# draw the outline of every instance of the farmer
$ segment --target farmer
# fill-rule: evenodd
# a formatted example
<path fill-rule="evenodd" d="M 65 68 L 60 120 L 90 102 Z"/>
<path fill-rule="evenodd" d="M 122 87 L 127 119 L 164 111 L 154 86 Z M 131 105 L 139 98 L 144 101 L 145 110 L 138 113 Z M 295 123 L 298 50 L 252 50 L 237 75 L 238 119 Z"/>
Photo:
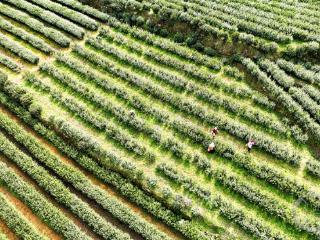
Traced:
<path fill-rule="evenodd" d="M 208 147 L 208 153 L 213 153 L 215 150 L 215 143 L 213 142 L 211 142 Z"/>
<path fill-rule="evenodd" d="M 215 127 L 211 129 L 211 133 L 213 138 L 215 138 L 215 137 L 219 132 L 218 128 L 216 127 Z"/>
<path fill-rule="evenodd" d="M 248 152 L 250 152 L 253 146 L 256 144 L 255 141 L 254 141 L 250 139 L 248 143 L 247 144 Z"/>

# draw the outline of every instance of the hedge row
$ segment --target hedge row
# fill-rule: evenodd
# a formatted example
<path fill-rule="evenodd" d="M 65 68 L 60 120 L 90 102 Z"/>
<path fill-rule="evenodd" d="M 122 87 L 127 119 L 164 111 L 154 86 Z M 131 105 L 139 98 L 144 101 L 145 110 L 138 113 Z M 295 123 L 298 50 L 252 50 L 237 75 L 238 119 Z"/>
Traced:
<path fill-rule="evenodd" d="M 47 27 L 41 22 L 36 19 L 31 17 L 28 15 L 24 13 L 1 3 L 0 4 L 0 13 L 1 13 L 21 23 L 26 25 L 32 29 L 33 30 L 42 34 L 48 38 L 52 40 L 58 44 L 62 47 L 69 47 L 71 40 L 63 34 L 60 32 L 52 28 Z"/>
<path fill-rule="evenodd" d="M 50 94 L 53 99 L 60 104 L 65 108 L 98 130 L 103 132 L 110 138 L 117 142 L 129 151 L 131 151 L 139 156 L 143 157 L 144 156 L 148 161 L 153 162 L 155 161 L 155 155 L 152 153 L 144 146 L 140 143 L 133 137 L 120 131 L 116 125 L 102 117 L 98 116 L 84 106 L 75 101 L 73 98 L 65 97 L 58 91 L 50 87 L 50 85 L 44 83 L 37 79 L 33 76 L 29 76 L 27 79 L 28 82 L 33 84 L 40 90 Z M 45 64 L 40 67 L 41 70 L 46 72 L 53 76 L 58 80 L 64 83 L 68 81 L 74 84 L 73 87 L 78 87 L 77 90 L 79 91 L 83 90 L 80 95 L 90 96 L 94 98 L 94 102 L 92 99 L 88 99 L 94 103 L 102 104 L 106 105 L 112 102 L 107 102 L 100 98 L 91 91 L 87 88 L 81 88 L 82 85 L 78 84 L 62 72 L 57 69 L 46 64 Z M 89 90 L 89 92 L 85 91 Z"/>
<path fill-rule="evenodd" d="M 19 9 L 24 10 L 48 23 L 53 25 L 71 34 L 80 39 L 83 39 L 85 33 L 84 29 L 78 26 L 67 20 L 66 20 L 51 12 L 43 9 L 26 1 L 22 0 L 4 0 L 4 1 L 13 5 Z"/>
<path fill-rule="evenodd" d="M 39 58 L 32 53 L 32 52 L 15 42 L 8 38 L 4 35 L 0 33 L 0 45 L 4 48 L 20 57 L 25 60 L 33 64 L 37 64 L 39 62 Z"/>
<path fill-rule="evenodd" d="M 174 213 L 165 207 L 157 200 L 143 191 L 130 181 L 110 169 L 110 164 L 105 162 L 102 158 L 95 158 L 95 160 L 87 156 L 76 148 L 66 143 L 66 140 L 58 136 L 56 132 L 49 129 L 47 127 L 36 120 L 24 109 L 11 101 L 0 93 L 0 102 L 3 104 L 17 115 L 25 122 L 54 145 L 62 152 L 99 178 L 104 182 L 112 186 L 131 201 L 135 203 L 159 219 L 183 234 L 185 237 L 192 239 L 209 239 L 210 236 L 204 235 L 196 230 L 192 222 L 182 218 L 179 214 Z M 137 179 L 126 176 L 135 183 Z M 102 164 L 103 168 L 97 164 Z"/>
<path fill-rule="evenodd" d="M 99 215 L 78 197 L 74 194 L 70 192 L 68 188 L 64 186 L 62 182 L 48 173 L 44 168 L 40 166 L 28 156 L 21 151 L 3 135 L 0 135 L 0 150 L 6 157 L 14 162 L 33 179 L 37 182 L 37 184 L 52 196 L 53 196 L 56 201 L 64 205 L 72 212 L 91 227 L 93 231 L 99 235 L 104 239 L 131 239 L 128 235 L 115 228 L 115 227 Z M 1 127 L 3 128 L 7 127 L 10 128 L 11 119 L 6 119 L 2 114 L 0 117 Z"/>
<path fill-rule="evenodd" d="M 93 82 L 106 91 L 114 93 L 118 97 L 129 103 L 133 107 L 156 118 L 160 122 L 164 123 L 174 129 L 178 132 L 190 138 L 193 142 L 201 144 L 205 149 L 211 141 L 211 139 L 208 133 L 204 132 L 197 126 L 181 118 L 172 118 L 167 112 L 154 108 L 149 104 L 137 96 L 132 96 L 119 86 L 108 83 L 108 81 L 98 76 L 88 67 L 82 66 L 84 65 L 79 62 L 63 56 L 59 56 L 57 60 L 63 63 L 84 77 Z M 217 148 L 216 150 L 222 157 L 226 157 L 240 167 L 245 169 L 252 175 L 256 176 L 258 179 L 262 179 L 274 186 L 285 192 L 304 199 L 316 208 L 320 208 L 320 204 L 317 203 L 320 198 L 316 194 L 309 192 L 307 187 L 299 184 L 294 180 L 282 175 L 281 173 L 267 165 L 258 165 L 251 160 L 248 156 L 238 153 L 236 149 L 220 140 L 221 139 L 216 139 Z M 207 172 L 211 172 L 211 163 L 200 158 L 199 157 L 197 163 L 198 168 L 205 170 Z"/>
<path fill-rule="evenodd" d="M 16 124 L 5 119 L 5 124 L 2 125 L 6 132 L 29 151 L 35 158 L 52 170 L 65 181 L 69 183 L 89 198 L 95 201 L 111 214 L 113 216 L 122 222 L 145 238 L 150 240 L 171 239 L 163 234 L 142 218 L 138 216 L 123 204 L 103 190 L 92 184 L 84 174 L 75 168 L 65 164 L 55 156 L 51 154 L 48 150 L 41 146 L 40 142 L 26 132 Z"/>
<path fill-rule="evenodd" d="M 3 65 L 7 67 L 13 71 L 19 73 L 21 71 L 21 67 L 10 58 L 5 55 L 2 55 L 1 53 L 0 58 L 0 63 Z"/>
<path fill-rule="evenodd" d="M 312 55 L 317 56 L 320 54 L 320 50 L 319 43 L 317 42 L 307 42 L 305 43 L 297 44 L 293 45 L 290 45 L 285 49 L 284 54 L 290 58 L 294 57 L 298 58 L 302 58 L 309 55 L 309 56 Z"/>
<path fill-rule="evenodd" d="M 278 65 L 287 72 L 293 74 L 299 78 L 307 82 L 312 84 L 315 83 L 319 85 L 320 85 L 320 73 L 316 73 L 310 70 L 307 70 L 304 66 L 297 64 L 295 64 L 289 61 L 287 61 L 283 59 L 278 59 L 277 62 Z"/>
<path fill-rule="evenodd" d="M 161 87 L 155 85 L 122 68 L 117 67 L 116 65 L 105 58 L 102 58 L 96 54 L 86 50 L 77 45 L 73 50 L 73 51 L 84 58 L 90 61 L 109 72 L 130 82 L 154 97 L 173 106 L 181 111 L 192 115 L 206 122 L 217 126 L 235 136 L 246 141 L 250 138 L 254 138 L 257 142 L 257 146 L 274 155 L 278 158 L 294 165 L 298 165 L 301 159 L 301 156 L 294 152 L 289 152 L 287 147 L 275 143 L 273 139 L 257 131 L 255 131 L 240 123 L 216 113 L 207 113 L 207 110 L 198 104 L 181 98 L 165 90 Z"/>
<path fill-rule="evenodd" d="M 273 121 L 267 114 L 263 115 L 262 113 L 242 107 L 237 101 L 230 98 L 224 98 L 220 95 L 216 95 L 214 91 L 208 91 L 208 89 L 174 74 L 164 71 L 160 68 L 154 66 L 146 62 L 141 60 L 137 57 L 133 57 L 118 49 L 109 44 L 105 44 L 100 41 L 95 39 L 89 38 L 86 42 L 99 50 L 110 54 L 124 62 L 159 79 L 169 84 L 173 87 L 193 94 L 199 99 L 206 102 L 211 105 L 224 108 L 233 114 L 238 115 L 251 122 L 261 125 L 266 129 L 268 129 L 273 133 L 280 133 L 285 135 L 287 130 L 284 126 Z"/>
<path fill-rule="evenodd" d="M 46 43 L 41 39 L 31 34 L 26 31 L 15 26 L 8 21 L 7 21 L 4 19 L 0 19 L 0 28 L 1 28 L 9 32 L 27 42 L 33 46 L 34 47 L 47 54 L 49 54 L 53 52 L 54 50 Z"/>
<path fill-rule="evenodd" d="M 53 2 L 49 0 L 31 0 L 31 2 L 51 11 L 57 13 L 55 14 L 61 15 L 70 20 L 77 23 L 86 28 L 90 30 L 97 30 L 99 25 L 96 21 L 90 18 L 85 15 L 70 9 L 70 8 L 64 6 L 60 4 Z"/>
<path fill-rule="evenodd" d="M 56 207 L 30 185 L 16 174 L 11 169 L 1 162 L 0 165 L 0 178 L 2 183 L 6 186 L 22 201 L 36 214 L 47 224 L 55 231 L 60 234 L 66 239 L 70 240 L 74 239 L 83 240 L 88 240 L 92 239 L 86 235 L 68 218 Z M 0 138 L 2 139 L 4 135 L 0 134 Z"/>
<path fill-rule="evenodd" d="M 262 239 L 266 238 L 269 239 L 285 239 L 281 234 L 274 231 L 269 227 L 267 226 L 257 218 L 254 219 L 240 209 L 236 207 L 226 199 L 224 199 L 222 195 L 217 194 L 213 197 L 210 196 L 210 192 L 203 188 L 186 176 L 180 172 L 173 168 L 165 164 L 157 166 L 157 170 L 166 177 L 183 187 L 183 189 L 194 195 L 198 198 L 211 210 L 218 208 L 221 215 L 235 223 L 239 225 L 242 229 L 256 237 Z"/>
<path fill-rule="evenodd" d="M 312 117 L 319 123 L 320 123 L 320 107 L 313 99 L 309 97 L 310 96 L 303 91 L 301 91 L 301 88 L 295 87 L 291 87 L 289 90 L 289 92 L 294 99 L 308 112 L 309 112 Z"/>
<path fill-rule="evenodd" d="M 36 229 L 32 226 L 28 220 L 24 218 L 22 214 L 6 199 L 3 193 L 0 193 L 0 217 L 5 223 L 15 234 L 19 239 L 28 240 L 26 239 L 42 240 L 46 240 L 47 238 L 38 233 Z"/>
<path fill-rule="evenodd" d="M 56 2 L 60 2 L 59 3 L 69 7 L 70 8 L 76 9 L 78 11 L 95 18 L 102 21 L 106 21 L 109 19 L 109 15 L 87 5 L 85 5 L 75 0 L 56 0 Z"/>
<path fill-rule="evenodd" d="M 303 91 L 307 93 L 311 98 L 319 104 L 320 104 L 320 90 L 319 90 L 313 86 L 309 85 L 308 86 L 307 84 L 302 87 Z"/>
<path fill-rule="evenodd" d="M 259 68 L 251 59 L 247 58 L 240 58 L 240 62 L 246 67 L 250 74 L 256 77 L 257 81 L 261 82 L 269 93 L 294 116 L 297 121 L 303 128 L 308 130 L 310 133 L 316 137 L 316 139 L 320 139 L 320 126 L 311 118 L 309 114 L 304 111 L 301 106 L 294 101 L 291 96 L 287 93 L 267 76 L 264 72 L 262 72 Z"/>
<path fill-rule="evenodd" d="M 258 63 L 261 68 L 265 71 L 272 76 L 272 77 L 278 84 L 286 89 L 288 89 L 293 86 L 294 86 L 295 82 L 295 80 L 284 72 L 282 69 L 280 69 L 278 65 L 271 61 L 267 59 L 261 59 Z"/>

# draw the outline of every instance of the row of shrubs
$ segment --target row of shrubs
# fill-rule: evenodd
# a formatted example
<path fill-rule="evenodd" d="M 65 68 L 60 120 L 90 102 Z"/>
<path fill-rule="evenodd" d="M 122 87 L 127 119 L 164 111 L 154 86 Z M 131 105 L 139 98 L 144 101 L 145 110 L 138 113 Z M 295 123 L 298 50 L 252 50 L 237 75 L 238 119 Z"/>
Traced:
<path fill-rule="evenodd" d="M 6 123 L 2 126 L 6 131 L 12 137 L 29 151 L 33 157 L 53 171 L 65 181 L 71 184 L 73 187 L 81 192 L 89 198 L 95 201 L 111 214 L 111 215 L 127 225 L 130 228 L 138 233 L 146 239 L 153 240 L 167 239 L 167 236 L 159 231 L 124 205 L 113 197 L 109 195 L 98 187 L 92 184 L 85 175 L 75 168 L 65 164 L 55 156 L 51 154 L 48 150 L 41 146 L 40 142 L 26 132 L 20 127 L 12 122 L 9 123 L 6 118 Z"/>
<path fill-rule="evenodd" d="M 99 32 L 99 36 L 122 45 L 129 49 L 141 54 L 145 55 L 151 59 L 174 68 L 181 70 L 185 72 L 189 75 L 193 77 L 199 78 L 205 82 L 209 82 L 217 77 L 217 76 L 210 71 L 203 70 L 199 69 L 199 66 L 192 63 L 185 59 L 182 62 L 180 59 L 172 57 L 171 53 L 164 50 L 159 51 L 154 49 L 150 44 L 145 48 L 141 48 L 142 44 L 137 41 L 128 38 L 122 33 L 113 31 L 109 28 L 103 27 Z M 217 60 L 216 70 L 220 70 L 221 64 Z"/>
<path fill-rule="evenodd" d="M 312 119 L 308 113 L 304 111 L 302 107 L 292 99 L 293 98 L 274 82 L 262 71 L 259 68 L 251 59 L 247 58 L 240 58 L 240 62 L 245 66 L 252 76 L 254 76 L 258 81 L 262 83 L 266 90 L 283 106 L 292 114 L 300 125 L 305 129 L 309 131 L 312 135 L 316 137 L 316 139 L 320 139 L 320 126 Z"/>
<path fill-rule="evenodd" d="M 171 85 L 175 88 L 194 94 L 197 98 L 202 100 L 206 102 L 211 105 L 224 108 L 232 113 L 240 116 L 247 120 L 260 125 L 274 133 L 286 134 L 287 129 L 283 125 L 276 123 L 271 119 L 269 118 L 267 114 L 264 115 L 259 112 L 247 109 L 238 104 L 236 100 L 221 97 L 221 95 L 216 95 L 213 91 L 209 91 L 205 88 L 198 85 L 181 77 L 176 76 L 152 65 L 140 60 L 136 57 L 133 57 L 114 47 L 109 44 L 105 44 L 97 40 L 91 38 L 86 41 L 92 46 L 93 46 L 99 50 L 105 52 L 114 56 L 118 58 L 127 64 L 134 66 L 140 70 L 145 72 Z"/>
<path fill-rule="evenodd" d="M 109 16 L 106 14 L 98 10 L 87 5 L 85 5 L 78 1 L 74 0 L 56 0 L 56 2 L 58 2 L 63 5 L 68 6 L 68 7 L 76 10 L 92 17 L 105 22 L 106 21 L 109 19 Z"/>
<path fill-rule="evenodd" d="M 16 236 L 22 239 L 23 239 L 46 240 L 47 238 L 41 235 L 19 211 L 15 208 L 13 204 L 8 201 L 3 193 L 0 193 L 0 217 L 9 228 L 14 232 Z"/>
<path fill-rule="evenodd" d="M 284 69 L 286 72 L 294 74 L 294 75 L 303 80 L 307 82 L 312 84 L 315 83 L 319 85 L 320 85 L 320 73 L 316 73 L 313 71 L 307 69 L 303 66 L 299 64 L 295 64 L 291 62 L 284 59 L 278 59 L 277 62 L 280 68 Z"/>
<path fill-rule="evenodd" d="M 35 189 L 32 185 L 28 183 L 20 177 L 10 168 L 5 164 L 1 162 L 0 175 L 1 182 L 23 202 L 45 223 L 49 225 L 52 229 L 68 240 L 76 239 L 79 240 L 90 240 L 90 238 L 81 231 L 79 227 L 68 218 L 54 205 L 50 202 Z M 3 135 L 1 133 L 0 137 L 1 141 L 3 139 Z M 16 153 L 12 153 L 13 155 Z"/>
<path fill-rule="evenodd" d="M 260 59 L 258 63 L 261 68 L 266 72 L 271 75 L 274 80 L 281 86 L 287 90 L 295 84 L 295 80 L 284 72 L 277 64 L 273 62 L 268 59 Z"/>
<path fill-rule="evenodd" d="M 51 11 L 56 13 L 57 14 L 61 15 L 70 20 L 77 23 L 86 28 L 94 31 L 98 29 L 98 23 L 94 20 L 90 18 L 85 15 L 70 9 L 71 8 L 66 7 L 54 2 L 47 0 L 31 0 L 31 2 Z"/>
<path fill-rule="evenodd" d="M 315 87 L 308 84 L 305 84 L 302 88 L 304 92 L 308 94 L 309 96 L 310 97 L 319 104 L 320 104 L 320 90 L 319 90 Z"/>
<path fill-rule="evenodd" d="M 230 202 L 222 196 L 216 193 L 215 196 L 211 196 L 210 191 L 207 190 L 200 186 L 191 179 L 175 169 L 170 166 L 166 164 L 162 164 L 157 167 L 158 171 L 166 177 L 175 183 L 183 187 L 183 189 L 194 195 L 204 203 L 210 210 L 214 210 L 217 208 L 222 216 L 226 217 L 229 220 L 239 225 L 242 229 L 256 237 L 263 239 L 263 237 L 267 237 L 269 239 L 285 239 L 282 235 L 278 233 L 271 229 L 258 219 L 257 218 L 253 219 L 240 208 L 237 208 Z"/>
<path fill-rule="evenodd" d="M 117 229 L 98 214 L 86 203 L 74 194 L 59 180 L 38 164 L 30 157 L 21 151 L 11 142 L 4 136 L 0 136 L 1 146 L 1 152 L 9 159 L 16 163 L 20 167 L 23 172 L 27 173 L 30 177 L 36 181 L 38 185 L 54 198 L 57 202 L 63 205 L 91 227 L 93 231 L 99 235 L 104 239 L 131 239 L 128 235 Z M 21 133 L 22 135 L 21 129 L 18 130 L 14 128 L 12 120 L 3 115 L 0 116 L 1 128 L 6 130 L 12 136 L 17 138 Z M 34 150 L 39 150 L 33 146 Z"/>
<path fill-rule="evenodd" d="M 158 99 L 169 104 L 183 112 L 190 114 L 206 122 L 217 126 L 235 136 L 246 141 L 250 138 L 254 138 L 257 142 L 257 146 L 272 154 L 278 158 L 294 165 L 298 165 L 301 159 L 300 155 L 292 151 L 289 152 L 287 148 L 283 145 L 276 144 L 273 139 L 260 132 L 250 129 L 245 125 L 228 118 L 221 116 L 216 113 L 207 113 L 207 110 L 201 106 L 189 100 L 182 99 L 175 94 L 171 94 L 166 90 L 161 87 L 155 85 L 148 81 L 142 79 L 128 71 L 118 67 L 113 63 L 112 63 L 105 58 L 102 58 L 96 54 L 86 50 L 77 45 L 73 50 L 75 52 L 79 55 L 117 76 L 122 78 L 140 88 L 149 94 Z"/>
<path fill-rule="evenodd" d="M 111 165 L 120 172 L 134 181 L 139 183 L 143 183 L 145 190 L 152 194 L 155 189 L 159 188 L 158 184 L 156 179 L 151 179 L 145 176 L 142 170 L 138 169 L 134 164 L 125 159 L 120 158 L 116 155 L 106 151 L 97 143 L 89 136 L 82 132 L 72 127 L 68 123 L 61 119 L 51 118 L 48 124 L 53 127 L 59 134 L 70 141 L 77 147 L 79 151 L 83 151 L 88 154 L 92 157 L 96 159 L 104 165 L 109 167 Z M 198 228 L 187 222 L 184 225 L 185 221 L 184 219 L 182 222 L 179 222 L 179 230 L 187 237 L 193 239 L 205 239 L 210 236 L 204 238 L 204 234 L 200 233 Z M 191 210 L 192 205 L 189 204 L 174 210 L 178 212 L 188 213 L 184 216 L 189 216 L 188 211 Z M 186 199 L 180 195 L 176 195 L 176 198 L 179 198 Z"/>
<path fill-rule="evenodd" d="M 4 15 L 30 27 L 33 30 L 42 34 L 46 37 L 55 42 L 62 47 L 69 47 L 70 45 L 71 39 L 70 39 L 60 32 L 52 28 L 45 26 L 43 23 L 36 19 L 29 16 L 29 15 L 1 3 L 0 4 L 0 13 L 4 14 Z"/>
<path fill-rule="evenodd" d="M 243 20 L 241 26 L 244 30 L 249 29 L 253 30 L 246 33 L 232 30 L 227 26 L 231 26 L 228 22 L 233 20 L 228 16 L 224 15 L 221 13 L 217 15 L 212 15 L 211 9 L 207 14 L 211 16 L 206 18 L 203 14 L 199 17 L 199 12 L 189 9 L 187 13 L 180 7 L 182 9 L 174 9 L 162 6 L 162 5 L 167 3 L 156 4 L 154 3 L 151 4 L 146 2 L 140 3 L 136 1 L 128 1 L 130 2 L 119 1 L 118 5 L 113 4 L 109 1 L 107 1 L 111 4 L 106 6 L 120 9 L 125 7 L 128 16 L 133 11 L 138 11 L 152 9 L 159 19 L 171 19 L 175 21 L 181 21 L 189 24 L 191 23 L 195 29 L 201 30 L 204 35 L 210 35 L 226 41 L 229 37 L 235 42 L 241 42 L 252 46 L 265 52 L 270 52 L 272 53 L 278 51 L 279 47 L 277 43 L 268 41 L 264 39 L 256 37 L 249 33 L 264 35 L 260 31 L 265 32 L 263 28 L 255 24 L 251 24 Z M 199 51 L 203 51 L 210 56 L 210 48 L 203 46 L 199 41 L 192 45 Z M 152 24 L 150 20 L 146 21 L 142 16 L 140 21 L 141 22 L 135 21 L 134 24 L 139 25 L 145 24 L 147 28 L 152 28 Z M 219 21 L 220 25 L 226 27 L 223 29 L 213 25 L 213 21 L 216 25 Z M 278 38 L 282 34 L 277 33 L 272 35 L 273 37 Z M 175 41 L 181 42 L 182 40 L 178 39 L 177 34 L 175 36 Z M 186 41 L 187 45 L 189 39 L 193 39 L 190 36 Z M 161 35 L 164 30 L 162 29 L 159 34 Z M 191 3 L 182 3 L 186 5 Z M 290 37 L 284 41 L 290 40 Z"/>
<path fill-rule="evenodd" d="M 53 52 L 54 50 L 46 43 L 41 39 L 32 34 L 31 34 L 24 30 L 19 28 L 12 24 L 8 21 L 4 19 L 0 19 L 0 28 L 9 32 L 27 42 L 33 46 L 34 47 L 47 54 L 49 54 Z"/>
<path fill-rule="evenodd" d="M 13 71 L 19 73 L 21 71 L 21 67 L 10 58 L 3 54 L 1 54 L 0 57 L 0 63 Z"/>
<path fill-rule="evenodd" d="M 13 5 L 19 9 L 24 10 L 48 23 L 60 28 L 60 29 L 69 33 L 80 39 L 83 39 L 85 33 L 84 29 L 67 20 L 66 20 L 51 12 L 43 9 L 26 1 L 22 0 L 6 0 L 4 1 Z"/>
<path fill-rule="evenodd" d="M 293 226 L 299 231 L 305 231 L 314 236 L 319 236 L 320 232 L 317 230 L 319 226 L 315 220 L 309 219 L 304 219 L 298 218 L 295 210 L 279 202 L 266 194 L 261 192 L 259 189 L 249 186 L 233 175 L 231 175 L 224 170 L 218 169 L 213 170 L 213 176 L 216 181 L 220 184 L 229 189 L 239 194 L 247 200 L 252 203 L 258 205 L 262 209 L 272 216 L 274 216 Z M 194 194 L 198 197 L 204 199 L 205 199 L 207 202 L 210 196 L 210 192 L 200 187 L 194 182 L 187 178 L 187 179 L 173 168 L 166 164 L 161 164 L 157 166 L 157 170 L 162 174 L 163 174 L 176 184 L 181 185 L 185 188 L 190 192 Z"/>
<path fill-rule="evenodd" d="M 93 173 L 105 182 L 112 185 L 124 195 L 163 221 L 167 224 L 180 232 L 185 236 L 191 239 L 208 239 L 210 236 L 205 235 L 198 231 L 189 220 L 184 219 L 178 214 L 173 214 L 170 210 L 163 207 L 157 200 L 150 196 L 150 188 L 140 183 L 144 178 L 144 174 L 133 165 L 129 163 L 110 152 L 106 152 L 93 140 L 88 136 L 72 127 L 62 120 L 52 118 L 47 121 L 41 118 L 41 110 L 34 114 L 31 107 L 36 104 L 29 102 L 28 106 L 24 100 L 26 94 L 28 99 L 30 95 L 20 88 L 7 80 L 6 85 L 11 85 L 10 89 L 15 89 L 15 91 L 7 92 L 14 100 L 24 104 L 23 108 L 14 103 L 5 96 L 0 94 L 1 103 L 10 109 L 40 134 L 49 140 L 65 154 Z M 141 185 L 147 193 L 147 195 L 137 187 L 116 172 L 120 173 L 139 185 Z M 45 125 L 44 125 L 35 120 L 32 116 L 39 118 Z M 86 151 L 94 160 L 84 154 Z M 54 131 L 47 129 L 46 125 Z M 21 93 L 16 96 L 15 92 Z M 28 113 L 24 108 L 29 109 Z M 97 165 L 98 162 L 103 168 Z M 74 146 L 69 146 L 70 142 Z M 60 136 L 55 135 L 58 133 Z"/>
<path fill-rule="evenodd" d="M 289 92 L 294 99 L 308 112 L 309 112 L 312 117 L 319 123 L 320 123 L 320 106 L 303 91 L 301 91 L 301 88 L 295 87 L 291 87 L 289 90 Z"/>
<path fill-rule="evenodd" d="M 39 58 L 36 56 L 29 50 L 20 45 L 14 41 L 13 41 L 2 34 L 0 34 L 0 45 L 4 48 L 13 53 L 17 55 L 23 59 L 33 64 L 37 64 L 39 62 Z"/>

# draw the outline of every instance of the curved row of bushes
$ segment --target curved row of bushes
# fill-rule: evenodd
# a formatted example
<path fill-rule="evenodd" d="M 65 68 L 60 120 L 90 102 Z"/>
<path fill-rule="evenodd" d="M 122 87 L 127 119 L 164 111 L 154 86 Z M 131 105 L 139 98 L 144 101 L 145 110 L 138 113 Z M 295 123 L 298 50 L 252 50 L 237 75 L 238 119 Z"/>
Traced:
<path fill-rule="evenodd" d="M 37 64 L 39 62 L 39 58 L 30 51 L 17 43 L 8 38 L 4 35 L 0 33 L 0 45 L 4 48 L 20 57 L 25 60 L 33 64 Z"/>
<path fill-rule="evenodd" d="M 0 20 L 0 28 L 9 32 L 27 42 L 33 46 L 34 47 L 47 54 L 49 54 L 53 52 L 54 50 L 46 43 L 41 39 L 31 34 L 26 31 L 19 28 L 2 18 Z"/>
<path fill-rule="evenodd" d="M 65 7 L 57 3 L 53 2 L 49 0 L 31 0 L 31 2 L 51 11 L 56 13 L 56 14 L 64 16 L 64 17 L 69 19 L 74 22 L 75 22 L 88 29 L 93 31 L 98 29 L 98 23 L 94 20 L 81 13 L 74 11 L 67 7 Z"/>
<path fill-rule="evenodd" d="M 19 73 L 21 71 L 21 67 L 10 58 L 5 55 L 1 54 L 0 57 L 0 63 L 13 71 Z"/>
<path fill-rule="evenodd" d="M 102 21 L 107 21 L 109 18 L 110 17 L 106 14 L 87 5 L 85 5 L 78 1 L 74 0 L 56 0 L 56 2 L 60 2 L 59 3 L 69 7 L 69 8 L 76 9 L 76 10 L 92 17 Z"/>
<path fill-rule="evenodd" d="M 15 234 L 15 235 L 21 239 L 47 240 L 47 238 L 39 233 L 38 232 L 30 223 L 13 205 L 13 204 L 8 201 L 3 193 L 0 193 L 0 217 L 4 222 Z"/>
<path fill-rule="evenodd" d="M 240 62 L 245 66 L 252 76 L 254 76 L 258 81 L 262 83 L 265 88 L 272 96 L 294 116 L 297 121 L 303 128 L 308 130 L 316 139 L 320 139 L 320 125 L 313 120 L 308 113 L 304 111 L 302 107 L 292 99 L 293 98 L 274 82 L 262 71 L 259 68 L 251 59 L 247 58 L 240 58 Z"/>
<path fill-rule="evenodd" d="M 299 78 L 307 82 L 312 84 L 315 83 L 319 85 L 320 85 L 320 73 L 316 73 L 313 71 L 307 69 L 303 66 L 298 64 L 295 64 L 289 61 L 282 59 L 278 59 L 277 62 L 280 68 L 284 69 L 286 72 L 291 73 L 298 77 Z"/>
<path fill-rule="evenodd" d="M 48 23 L 53 25 L 71 34 L 80 39 L 83 39 L 85 33 L 84 29 L 78 26 L 67 20 L 62 18 L 55 14 L 49 11 L 43 9 L 26 1 L 22 0 L 4 0 L 4 1 L 13 5 L 19 9 L 24 10 Z"/>
<path fill-rule="evenodd" d="M 70 39 L 60 32 L 52 28 L 45 26 L 43 23 L 36 19 L 29 16 L 29 15 L 10 7 L 1 3 L 0 4 L 0 13 L 4 14 L 4 15 L 30 27 L 33 30 L 42 34 L 46 37 L 50 39 L 55 42 L 62 47 L 69 47 L 70 45 L 71 39 Z"/>

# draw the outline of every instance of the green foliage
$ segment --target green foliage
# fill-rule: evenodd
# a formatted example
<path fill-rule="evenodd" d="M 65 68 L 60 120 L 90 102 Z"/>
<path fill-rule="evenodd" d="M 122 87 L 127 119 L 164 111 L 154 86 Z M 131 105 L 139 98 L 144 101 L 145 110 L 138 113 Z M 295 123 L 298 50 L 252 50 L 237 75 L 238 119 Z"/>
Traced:
<path fill-rule="evenodd" d="M 0 34 L 0 45 L 4 48 L 8 50 L 17 55 L 23 59 L 33 64 L 37 64 L 39 62 L 39 58 L 36 56 L 30 51 L 23 47 L 19 44 L 14 41 L 13 41 L 6 37 L 2 34 Z"/>
<path fill-rule="evenodd" d="M 24 13 L 1 3 L 0 4 L 0 12 L 6 16 L 7 16 L 17 21 L 26 25 L 36 32 L 39 32 L 48 38 L 52 40 L 58 44 L 63 47 L 69 47 L 71 40 L 63 34 L 56 30 L 52 28 L 48 27 L 38 20 Z"/>
<path fill-rule="evenodd" d="M 0 217 L 10 229 L 12 229 L 19 238 L 22 239 L 29 240 L 27 239 L 42 240 L 46 240 L 47 238 L 39 234 L 35 228 L 28 222 L 28 220 L 23 217 L 20 213 L 5 197 L 3 193 L 0 193 Z"/>
<path fill-rule="evenodd" d="M 1 18 L 0 21 L 0 28 L 5 30 L 13 34 L 32 45 L 34 47 L 47 54 L 49 54 L 53 52 L 54 50 L 46 43 L 41 39 L 31 34 L 26 31 L 19 28 L 4 19 Z M 16 67 L 12 69 L 17 69 Z"/>
<path fill-rule="evenodd" d="M 21 71 L 21 67 L 10 58 L 5 55 L 2 55 L 1 53 L 0 58 L 0 63 L 4 65 L 10 69 L 15 72 L 19 72 Z"/>
<path fill-rule="evenodd" d="M 98 29 L 98 23 L 94 20 L 90 18 L 85 15 L 57 3 L 53 2 L 49 0 L 31 0 L 33 3 L 43 7 L 49 10 L 65 17 L 79 24 L 88 29 L 93 31 Z"/>
<path fill-rule="evenodd" d="M 89 238 L 68 218 L 56 207 L 52 204 L 29 184 L 17 175 L 12 169 L 8 168 L 5 164 L 1 162 L 0 165 L 0 178 L 2 183 L 6 186 L 36 214 L 47 224 L 58 233 L 62 235 L 66 239 L 70 240 L 74 239 L 83 240 L 89 240 Z M 0 136 L 1 140 L 5 140 L 2 134 Z M 14 151 L 10 153 L 14 156 Z"/>
<path fill-rule="evenodd" d="M 26 1 L 22 0 L 5 0 L 5 2 L 9 3 L 15 6 L 19 9 L 24 10 L 48 23 L 53 25 L 71 34 L 80 39 L 84 38 L 84 30 L 80 27 L 67 20 L 66 20 L 51 12 L 43 9 Z"/>

